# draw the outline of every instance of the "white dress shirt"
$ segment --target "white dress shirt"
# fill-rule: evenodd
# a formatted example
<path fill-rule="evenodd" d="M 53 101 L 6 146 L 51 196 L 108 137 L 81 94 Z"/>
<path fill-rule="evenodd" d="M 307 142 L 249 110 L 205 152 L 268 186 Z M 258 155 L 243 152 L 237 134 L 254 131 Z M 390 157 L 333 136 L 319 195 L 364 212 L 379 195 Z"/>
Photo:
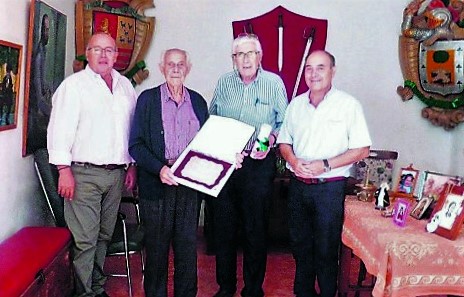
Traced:
<path fill-rule="evenodd" d="M 48 130 L 47 141 L 50 163 L 58 165 L 70 165 L 72 161 L 81 162 L 87 162 L 99 165 L 108 164 L 127 164 L 133 161 L 128 152 L 128 140 L 137 97 L 136 93 L 130 81 L 115 70 L 112 71 L 112 93 L 108 87 L 102 77 L 87 66 L 85 69 L 70 76 L 63 81 L 54 94 L 52 100 L 52 110 Z"/>
<path fill-rule="evenodd" d="M 288 106 L 282 127 L 278 136 L 277 143 L 283 143 L 292 145 L 293 151 L 296 157 L 307 161 L 316 160 L 328 159 L 339 155 L 350 149 L 365 147 L 371 145 L 371 141 L 362 108 L 360 104 L 355 98 L 348 94 L 332 87 L 316 109 L 309 101 L 309 91 L 294 98 Z M 346 165 L 332 170 L 319 176 L 319 177 L 324 178 L 339 176 L 349 176 L 349 170 L 352 165 Z M 291 167 L 287 162 L 287 167 L 292 171 Z"/>

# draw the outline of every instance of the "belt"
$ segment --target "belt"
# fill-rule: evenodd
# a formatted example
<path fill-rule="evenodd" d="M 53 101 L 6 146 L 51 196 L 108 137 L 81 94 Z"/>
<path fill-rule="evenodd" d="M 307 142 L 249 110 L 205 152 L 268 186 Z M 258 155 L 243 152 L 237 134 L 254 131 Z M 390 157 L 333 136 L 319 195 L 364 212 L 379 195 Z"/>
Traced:
<path fill-rule="evenodd" d="M 297 176 L 293 174 L 292 176 L 297 180 L 302 182 L 306 184 L 322 184 L 330 182 L 341 181 L 346 179 L 346 177 L 341 176 L 326 178 L 304 178 Z"/>
<path fill-rule="evenodd" d="M 99 168 L 109 170 L 122 169 L 126 167 L 126 165 L 124 164 L 107 164 L 99 165 L 87 162 L 72 162 L 71 164 L 73 165 L 82 166 L 86 168 Z"/>

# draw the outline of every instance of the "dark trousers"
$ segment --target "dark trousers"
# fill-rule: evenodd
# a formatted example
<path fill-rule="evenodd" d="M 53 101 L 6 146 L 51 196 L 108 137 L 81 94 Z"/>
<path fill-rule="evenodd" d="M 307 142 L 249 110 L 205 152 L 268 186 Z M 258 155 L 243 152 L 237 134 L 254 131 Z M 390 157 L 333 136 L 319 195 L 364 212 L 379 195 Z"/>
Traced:
<path fill-rule="evenodd" d="M 144 283 L 145 297 L 167 297 L 167 291 L 169 256 L 169 250 L 172 242 L 174 257 L 174 297 L 195 297 L 197 293 L 197 268 L 196 235 L 198 216 L 198 193 L 194 190 L 180 185 L 178 186 L 166 186 L 165 196 L 158 200 L 151 200 L 141 199 L 141 216 L 144 226 L 145 233 L 146 265 L 144 275 Z"/>
<path fill-rule="evenodd" d="M 230 292 L 235 292 L 237 280 L 236 271 L 238 232 L 240 226 L 243 239 L 243 274 L 245 286 L 242 291 L 242 296 L 264 296 L 262 286 L 265 275 L 267 255 L 267 248 L 266 237 L 268 222 L 269 203 L 272 197 L 272 185 L 275 172 L 275 156 L 272 151 L 264 160 L 254 160 L 248 157 L 243 161 L 242 168 L 235 171 L 217 198 L 212 200 L 214 215 L 214 233 L 216 253 L 216 279 L 221 289 Z"/>
<path fill-rule="evenodd" d="M 317 279 L 322 297 L 334 297 L 337 290 L 337 282 L 339 247 L 340 246 L 344 212 L 344 194 L 345 180 L 313 185 L 309 185 L 292 178 L 289 189 L 288 201 L 289 219 L 289 232 L 292 251 L 296 264 L 296 268 L 294 284 L 294 292 L 296 296 L 301 297 L 316 296 L 315 281 Z"/>

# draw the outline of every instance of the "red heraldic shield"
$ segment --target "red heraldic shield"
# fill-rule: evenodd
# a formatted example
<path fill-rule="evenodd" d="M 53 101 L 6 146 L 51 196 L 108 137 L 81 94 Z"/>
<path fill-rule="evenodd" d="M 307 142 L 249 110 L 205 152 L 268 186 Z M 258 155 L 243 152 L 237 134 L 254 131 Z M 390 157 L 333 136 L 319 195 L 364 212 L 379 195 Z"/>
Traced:
<path fill-rule="evenodd" d="M 111 35 L 115 39 L 119 54 L 116 62 L 114 68 L 119 71 L 126 70 L 131 60 L 133 53 L 136 29 L 135 19 L 127 16 L 108 13 L 107 12 L 95 11 L 94 14 L 94 25 L 93 23 L 94 32 L 103 32 Z"/>
<path fill-rule="evenodd" d="M 262 64 L 264 69 L 278 74 L 284 82 L 286 88 L 288 99 L 291 100 L 299 74 L 300 66 L 305 57 L 305 49 L 309 45 L 309 53 L 316 50 L 324 50 L 326 45 L 328 21 L 323 19 L 317 19 L 303 16 L 289 11 L 281 6 L 279 6 L 271 11 L 260 16 L 254 18 L 232 22 L 233 32 L 234 38 L 243 33 L 252 33 L 258 36 L 263 49 L 263 57 Z M 304 73 L 301 73 L 300 79 L 297 88 L 296 94 L 300 94 L 308 90 L 304 80 Z M 279 46 L 279 39 L 283 41 Z M 281 69 L 279 72 L 279 64 L 281 64 Z M 279 54 L 281 58 L 279 63 Z"/>

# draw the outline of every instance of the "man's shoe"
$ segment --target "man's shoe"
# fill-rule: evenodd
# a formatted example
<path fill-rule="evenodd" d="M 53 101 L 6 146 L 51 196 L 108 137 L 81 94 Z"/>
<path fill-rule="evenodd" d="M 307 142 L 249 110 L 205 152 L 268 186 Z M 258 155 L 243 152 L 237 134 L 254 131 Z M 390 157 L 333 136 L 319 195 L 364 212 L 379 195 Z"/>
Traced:
<path fill-rule="evenodd" d="M 224 290 L 220 290 L 214 295 L 212 296 L 215 297 L 233 297 L 235 293 L 232 293 Z"/>
<path fill-rule="evenodd" d="M 111 297 L 104 291 L 101 293 L 96 295 L 95 297 Z"/>

